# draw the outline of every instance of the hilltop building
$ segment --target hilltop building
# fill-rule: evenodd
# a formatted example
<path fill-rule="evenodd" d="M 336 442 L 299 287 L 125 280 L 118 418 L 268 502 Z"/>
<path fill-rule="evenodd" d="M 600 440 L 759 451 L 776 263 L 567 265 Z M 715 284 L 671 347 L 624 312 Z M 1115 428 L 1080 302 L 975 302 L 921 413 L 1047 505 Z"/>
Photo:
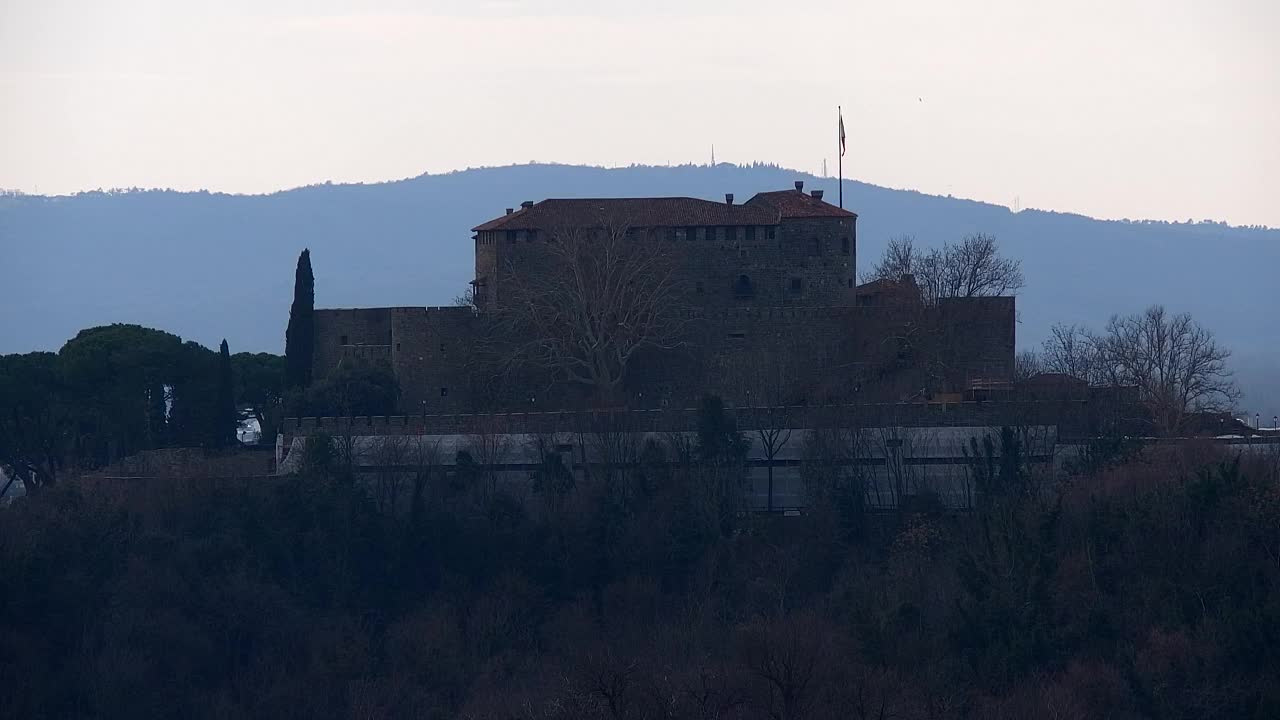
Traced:
<path fill-rule="evenodd" d="M 857 216 L 825 201 L 821 190 L 806 192 L 799 181 L 792 190 L 760 193 L 742 203 L 684 198 L 550 199 L 524 204 L 474 228 L 475 276 L 472 282 L 472 306 L 315 310 L 315 378 L 322 378 L 345 362 L 387 363 L 400 381 L 402 413 L 570 409 L 592 403 L 585 389 L 538 370 L 499 377 L 485 361 L 487 323 L 511 299 L 513 284 L 546 270 L 547 242 L 608 227 L 631 242 L 661 244 L 663 253 L 673 258 L 672 297 L 689 319 L 688 336 L 678 347 L 642 352 L 628 365 L 619 403 L 631 408 L 688 407 L 703 393 L 716 393 L 732 405 L 813 405 L 837 402 L 897 402 L 1007 385 L 1013 380 L 1015 310 L 1013 297 L 962 298 L 926 305 L 910 277 L 856 286 Z"/>

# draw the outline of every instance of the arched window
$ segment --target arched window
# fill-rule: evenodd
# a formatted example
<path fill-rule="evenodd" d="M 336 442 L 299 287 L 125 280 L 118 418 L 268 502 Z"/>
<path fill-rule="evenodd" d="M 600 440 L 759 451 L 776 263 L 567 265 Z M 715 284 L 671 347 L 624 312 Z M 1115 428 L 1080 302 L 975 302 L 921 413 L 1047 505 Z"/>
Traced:
<path fill-rule="evenodd" d="M 753 297 L 754 291 L 751 280 L 746 274 L 738 276 L 734 286 L 734 294 L 738 297 Z"/>

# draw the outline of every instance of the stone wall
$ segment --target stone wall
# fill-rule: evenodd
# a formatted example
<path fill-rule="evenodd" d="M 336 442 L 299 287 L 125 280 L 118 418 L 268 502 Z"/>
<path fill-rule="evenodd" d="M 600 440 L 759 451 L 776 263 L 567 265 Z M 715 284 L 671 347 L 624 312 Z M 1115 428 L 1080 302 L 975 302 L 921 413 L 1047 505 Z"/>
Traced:
<path fill-rule="evenodd" d="M 368 309 L 323 309 L 314 311 L 315 341 L 313 360 L 313 378 L 319 382 L 335 370 L 344 358 L 353 357 L 375 362 L 389 362 L 391 347 L 391 319 L 394 308 L 372 308 Z"/>
<path fill-rule="evenodd" d="M 1032 402 L 1005 401 L 999 402 L 915 403 L 875 403 L 794 407 L 726 407 L 726 413 L 742 431 L 776 428 L 795 429 L 980 426 L 985 427 L 1050 425 L 1061 427 L 1065 436 L 1088 435 L 1091 410 L 1088 401 Z M 305 436 L 321 432 L 334 436 L 524 434 L 591 432 L 605 427 L 632 432 L 689 432 L 697 430 L 697 408 L 667 408 L 646 410 L 525 412 L 482 414 L 439 414 L 334 418 L 288 418 L 281 428 L 286 437 Z"/>
<path fill-rule="evenodd" d="M 713 393 L 739 404 L 768 403 L 882 402 L 925 398 L 937 391 L 964 392 L 975 382 L 1012 380 L 1014 305 L 1012 297 L 945 301 L 934 308 L 919 305 L 751 306 L 691 310 L 688 340 L 677 350 L 642 353 L 633 360 L 625 386 L 629 407 L 650 408 L 691 405 L 703 394 Z M 476 344 L 485 318 L 465 307 L 317 311 L 316 378 L 324 378 L 344 357 L 389 362 L 401 384 L 401 411 L 413 414 L 492 409 L 570 409 L 586 403 L 582 387 L 552 383 L 550 377 L 532 371 L 522 378 L 502 377 L 481 362 Z M 932 358 L 943 358 L 939 370 Z"/>
<path fill-rule="evenodd" d="M 476 315 L 469 307 L 394 308 L 392 316 L 393 366 L 401 387 L 401 409 L 407 412 L 426 410 L 434 413 L 472 408 L 475 394 L 472 372 L 475 347 Z"/>

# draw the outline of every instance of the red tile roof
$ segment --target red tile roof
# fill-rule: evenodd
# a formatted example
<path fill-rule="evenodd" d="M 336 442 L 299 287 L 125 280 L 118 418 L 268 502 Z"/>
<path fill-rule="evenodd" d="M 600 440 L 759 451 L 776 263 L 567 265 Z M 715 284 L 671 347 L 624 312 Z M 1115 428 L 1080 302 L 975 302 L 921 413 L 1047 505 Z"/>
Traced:
<path fill-rule="evenodd" d="M 777 209 L 783 218 L 842 217 L 856 217 L 855 213 L 845 210 L 798 190 L 786 190 L 758 193 L 745 204 L 750 205 L 767 204 Z"/>
<path fill-rule="evenodd" d="M 748 205 L 717 202 L 685 197 L 664 198 L 558 199 L 548 199 L 474 227 L 473 231 L 549 229 L 568 227 L 655 227 L 776 225 L 781 221 L 778 208 L 758 203 Z"/>

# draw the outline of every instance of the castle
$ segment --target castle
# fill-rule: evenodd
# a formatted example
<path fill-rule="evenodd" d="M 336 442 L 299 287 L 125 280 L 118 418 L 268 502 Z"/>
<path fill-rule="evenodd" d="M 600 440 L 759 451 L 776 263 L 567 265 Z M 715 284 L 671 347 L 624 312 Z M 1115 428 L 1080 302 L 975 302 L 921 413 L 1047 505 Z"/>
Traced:
<path fill-rule="evenodd" d="M 715 393 L 732 405 L 815 405 L 836 402 L 893 402 L 934 398 L 972 399 L 1013 379 L 1015 311 L 1013 297 L 952 298 L 926 305 L 910 277 L 857 286 L 857 215 L 826 202 L 820 189 L 807 192 L 798 181 L 793 189 L 760 193 L 742 203 L 685 198 L 550 199 L 524 204 L 474 228 L 475 276 L 471 283 L 471 304 L 453 307 L 407 307 L 315 310 L 314 375 L 319 380 L 346 362 L 386 363 L 399 380 L 401 413 L 554 410 L 588 406 L 601 400 L 569 374 L 536 362 L 500 373 L 493 364 L 495 339 L 512 344 L 537 338 L 539 325 L 502 325 L 497 322 L 547 291 L 533 282 L 559 271 L 550 259 L 569 237 L 588 243 L 617 242 L 621 252 L 642 252 L 667 262 L 661 274 L 636 275 L 626 282 L 647 291 L 660 284 L 663 312 L 680 320 L 680 336 L 669 343 L 639 343 L 620 370 L 609 404 L 637 409 L 692 406 L 700 394 Z"/>

